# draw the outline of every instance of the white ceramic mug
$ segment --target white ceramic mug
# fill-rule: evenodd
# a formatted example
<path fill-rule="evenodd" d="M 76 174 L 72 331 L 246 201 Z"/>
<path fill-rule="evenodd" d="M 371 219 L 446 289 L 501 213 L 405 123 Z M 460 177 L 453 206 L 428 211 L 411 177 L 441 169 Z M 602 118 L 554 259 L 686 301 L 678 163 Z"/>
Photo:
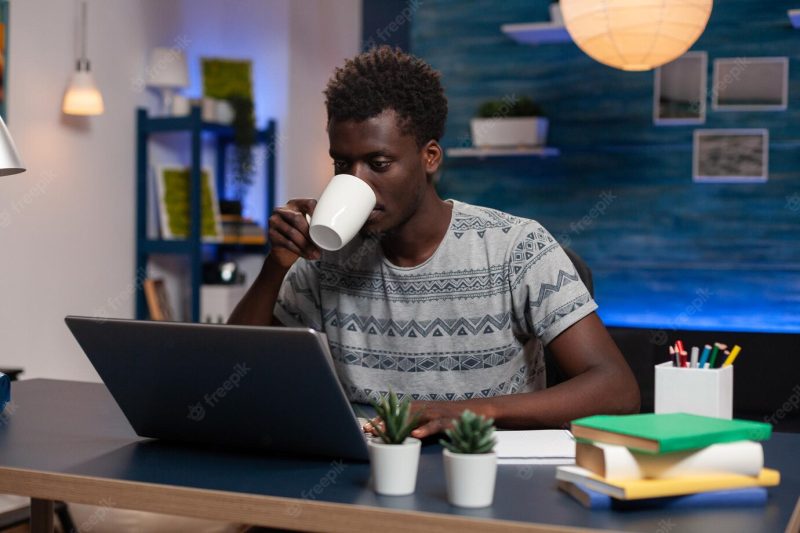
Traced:
<path fill-rule="evenodd" d="M 319 248 L 330 251 L 339 250 L 351 241 L 363 226 L 375 206 L 377 200 L 374 193 L 368 184 L 355 176 L 347 174 L 338 174 L 332 178 L 319 199 L 310 222 L 310 235 L 312 240 Z"/>

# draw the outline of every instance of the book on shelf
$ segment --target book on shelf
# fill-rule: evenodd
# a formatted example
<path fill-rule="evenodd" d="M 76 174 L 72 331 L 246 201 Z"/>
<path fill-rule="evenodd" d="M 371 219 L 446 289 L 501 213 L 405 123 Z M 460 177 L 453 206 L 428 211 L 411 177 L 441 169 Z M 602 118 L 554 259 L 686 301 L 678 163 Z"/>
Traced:
<path fill-rule="evenodd" d="M 266 237 L 265 230 L 252 219 L 238 215 L 225 214 L 227 215 L 221 215 L 222 225 L 223 243 L 236 244 L 252 244 L 259 245 L 266 244 Z"/>
<path fill-rule="evenodd" d="M 172 321 L 173 317 L 165 285 L 163 279 L 157 278 L 148 278 L 143 281 L 143 288 L 151 320 L 160 321 Z"/>
<path fill-rule="evenodd" d="M 621 500 L 667 497 L 713 491 L 755 487 L 766 487 L 779 485 L 780 475 L 776 470 L 763 468 L 757 476 L 747 476 L 739 474 L 727 473 L 712 474 L 701 476 L 661 479 L 608 480 L 584 468 L 577 466 L 558 466 L 556 472 L 556 480 L 581 484 L 590 489 Z"/>
<path fill-rule="evenodd" d="M 579 442 L 576 446 L 576 464 L 608 480 L 618 480 L 656 478 L 660 479 L 699 476 L 718 473 L 732 473 L 756 477 L 764 466 L 764 457 L 762 445 L 750 440 L 730 443 L 714 444 L 704 448 L 686 451 L 665 453 L 656 455 L 639 452 L 619 445 L 600 443 Z"/>
<path fill-rule="evenodd" d="M 567 494 L 586 508 L 594 510 L 675 509 L 696 508 L 707 509 L 712 508 L 735 507 L 734 508 L 764 506 L 767 501 L 767 489 L 762 487 L 755 487 L 704 492 L 675 496 L 652 498 L 646 498 L 635 500 L 620 500 L 603 493 L 591 489 L 582 484 L 561 480 L 557 482 L 558 489 Z"/>
<path fill-rule="evenodd" d="M 651 413 L 631 415 L 597 415 L 574 420 L 571 425 L 572 432 L 578 441 L 589 441 L 620 445 L 646 453 L 659 453 L 681 451 L 701 448 L 714 444 L 746 440 L 759 441 L 768 439 L 771 434 L 771 425 L 765 423 L 742 420 L 729 420 L 682 413 L 656 414 Z"/>

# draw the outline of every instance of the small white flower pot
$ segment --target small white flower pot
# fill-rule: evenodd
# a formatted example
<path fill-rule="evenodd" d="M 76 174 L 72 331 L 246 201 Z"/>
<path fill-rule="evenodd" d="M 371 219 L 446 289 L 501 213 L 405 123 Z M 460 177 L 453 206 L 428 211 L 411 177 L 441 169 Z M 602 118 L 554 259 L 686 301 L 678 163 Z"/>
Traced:
<path fill-rule="evenodd" d="M 495 452 L 483 454 L 460 454 L 444 449 L 443 454 L 448 500 L 452 505 L 469 508 L 478 508 L 490 506 L 493 501 L 497 468 L 497 457 Z"/>
<path fill-rule="evenodd" d="M 523 146 L 542 146 L 546 144 L 549 124 L 548 119 L 541 117 L 509 117 L 505 118 L 475 118 L 470 121 L 472 142 L 475 147 L 500 147 Z"/>
<path fill-rule="evenodd" d="M 378 494 L 387 495 L 408 495 L 414 493 L 415 489 L 421 447 L 421 443 L 419 439 L 409 437 L 401 444 L 387 444 L 378 439 L 368 439 L 368 448 L 371 464 L 373 487 Z"/>

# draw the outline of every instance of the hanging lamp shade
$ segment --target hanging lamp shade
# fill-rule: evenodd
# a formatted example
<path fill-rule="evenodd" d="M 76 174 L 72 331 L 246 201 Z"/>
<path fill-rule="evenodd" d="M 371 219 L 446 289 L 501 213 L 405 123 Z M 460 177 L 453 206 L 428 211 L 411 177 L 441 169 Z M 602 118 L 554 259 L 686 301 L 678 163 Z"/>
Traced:
<path fill-rule="evenodd" d="M 104 113 L 104 107 L 103 98 L 95 83 L 92 73 L 88 70 L 81 70 L 80 67 L 72 75 L 68 88 L 64 96 L 62 107 L 62 111 L 67 114 L 74 115 L 98 115 Z"/>
<path fill-rule="evenodd" d="M 13 140 L 2 118 L 0 118 L 0 177 L 7 176 L 20 173 L 26 170 L 17 150 Z"/>
<path fill-rule="evenodd" d="M 98 115 L 104 112 L 103 98 L 96 84 L 90 68 L 90 63 L 87 57 L 87 6 L 85 0 L 81 4 L 81 15 L 79 32 L 80 42 L 80 54 L 76 62 L 76 69 L 73 73 L 63 99 L 62 106 L 63 113 L 71 115 Z"/>
<path fill-rule="evenodd" d="M 712 8 L 713 0 L 560 0 L 565 27 L 579 48 L 596 61 L 615 68 L 630 71 L 640 71 L 649 70 L 669 62 L 685 53 L 698 39 L 706 27 Z"/>

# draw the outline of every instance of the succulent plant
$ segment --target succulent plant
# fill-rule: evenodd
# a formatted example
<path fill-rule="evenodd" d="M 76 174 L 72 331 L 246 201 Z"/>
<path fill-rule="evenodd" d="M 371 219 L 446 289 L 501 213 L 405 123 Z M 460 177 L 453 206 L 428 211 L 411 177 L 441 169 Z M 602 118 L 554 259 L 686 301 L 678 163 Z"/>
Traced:
<path fill-rule="evenodd" d="M 467 454 L 482 454 L 491 452 L 496 444 L 494 433 L 494 419 L 488 419 L 469 410 L 465 410 L 458 419 L 454 419 L 454 426 L 444 431 L 449 440 L 441 439 L 440 443 L 452 453 Z"/>
<path fill-rule="evenodd" d="M 390 389 L 388 395 L 384 397 L 378 402 L 372 402 L 377 415 L 383 421 L 383 428 L 378 425 L 372 425 L 379 437 L 387 444 L 402 444 L 416 426 L 422 413 L 420 412 L 410 415 L 410 398 L 406 397 L 403 401 L 399 401 L 397 395 Z"/>
<path fill-rule="evenodd" d="M 538 116 L 542 116 L 542 109 L 528 97 L 507 97 L 503 99 L 487 101 L 482 104 L 478 111 L 478 117 L 485 118 L 527 117 Z"/>

